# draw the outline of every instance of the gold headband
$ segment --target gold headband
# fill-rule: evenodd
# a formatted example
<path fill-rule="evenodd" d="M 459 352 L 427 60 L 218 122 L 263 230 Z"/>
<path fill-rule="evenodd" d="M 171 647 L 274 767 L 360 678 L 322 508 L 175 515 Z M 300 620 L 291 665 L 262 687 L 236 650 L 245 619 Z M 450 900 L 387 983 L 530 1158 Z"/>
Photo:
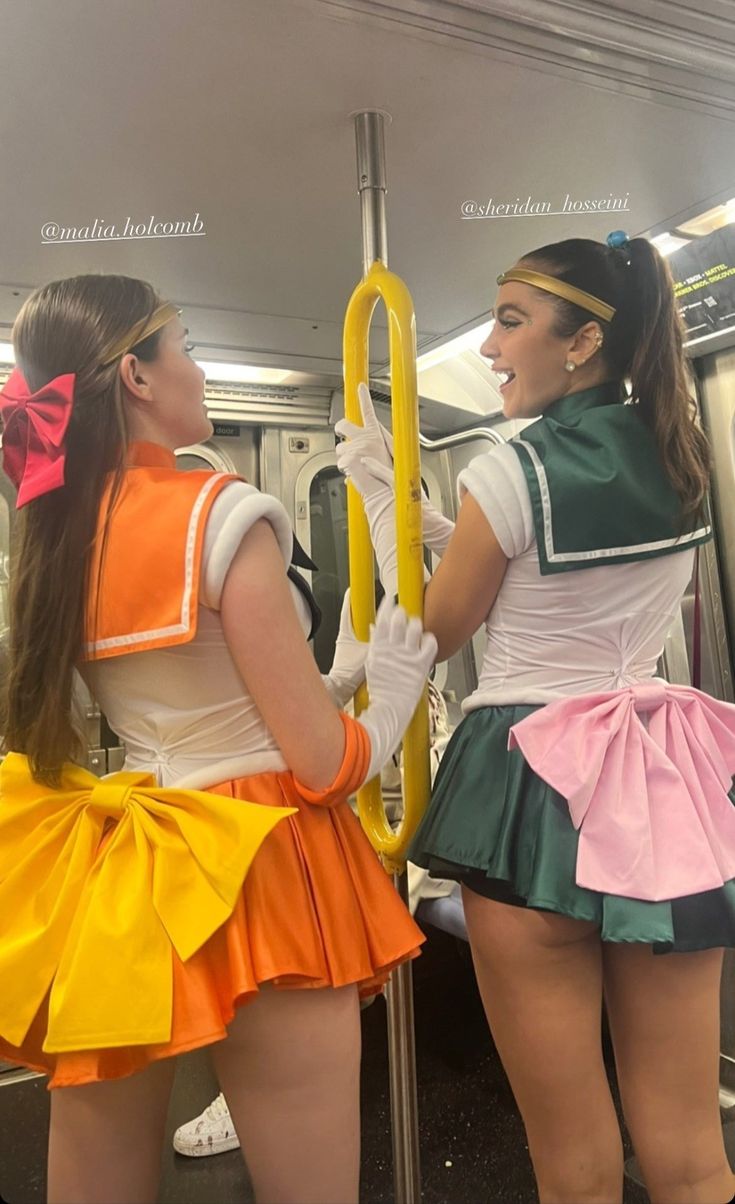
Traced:
<path fill-rule="evenodd" d="M 143 319 L 139 321 L 121 338 L 116 341 L 104 354 L 100 361 L 101 366 L 106 366 L 129 351 L 139 343 L 157 331 L 169 321 L 182 312 L 169 302 L 165 302 L 156 309 L 149 319 Z"/>
<path fill-rule="evenodd" d="M 540 289 L 554 294 L 589 311 L 602 320 L 611 321 L 616 311 L 615 308 L 586 292 L 559 279 L 527 269 L 512 269 L 497 277 L 497 285 L 510 281 L 515 281 L 535 286 Z"/>

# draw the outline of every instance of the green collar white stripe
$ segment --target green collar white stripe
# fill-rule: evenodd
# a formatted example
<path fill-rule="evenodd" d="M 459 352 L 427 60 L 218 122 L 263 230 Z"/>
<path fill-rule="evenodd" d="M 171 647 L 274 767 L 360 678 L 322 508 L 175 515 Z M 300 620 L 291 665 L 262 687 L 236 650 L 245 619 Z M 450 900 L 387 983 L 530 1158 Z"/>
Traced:
<path fill-rule="evenodd" d="M 594 560 L 615 559 L 623 557 L 635 559 L 657 554 L 667 549 L 683 550 L 689 545 L 703 542 L 711 533 L 710 525 L 706 525 L 677 537 L 631 544 L 624 546 L 601 548 L 582 551 L 556 552 L 554 545 L 550 491 L 544 466 L 534 447 L 519 434 L 512 442 L 522 445 L 535 470 L 543 516 L 543 535 L 545 558 L 551 566 Z"/>

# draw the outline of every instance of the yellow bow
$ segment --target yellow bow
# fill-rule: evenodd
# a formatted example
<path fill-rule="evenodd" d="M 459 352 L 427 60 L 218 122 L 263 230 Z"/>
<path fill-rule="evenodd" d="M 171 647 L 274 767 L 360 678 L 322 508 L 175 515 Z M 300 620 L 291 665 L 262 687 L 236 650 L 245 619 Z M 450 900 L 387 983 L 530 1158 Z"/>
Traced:
<path fill-rule="evenodd" d="M 296 809 L 264 806 L 201 791 L 159 787 L 151 774 L 120 772 L 102 780 L 76 765 L 64 765 L 60 789 L 53 790 L 33 780 L 26 756 L 10 752 L 0 767 L 0 1034 L 11 1044 L 20 1046 L 50 987 L 48 1034 L 43 1049 L 53 1052 L 166 1042 L 172 1034 L 172 946 L 184 962 L 231 916 L 241 886 L 259 846 L 275 825 Z M 102 850 L 98 849 L 109 819 L 117 821 Z"/>

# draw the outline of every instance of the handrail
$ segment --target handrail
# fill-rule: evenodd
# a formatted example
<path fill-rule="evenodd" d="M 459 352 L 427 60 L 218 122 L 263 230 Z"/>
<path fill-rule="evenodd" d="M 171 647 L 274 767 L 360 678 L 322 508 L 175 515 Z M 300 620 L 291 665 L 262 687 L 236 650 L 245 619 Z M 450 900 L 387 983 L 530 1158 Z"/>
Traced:
<path fill-rule="evenodd" d="M 419 447 L 415 316 L 411 298 L 404 282 L 377 260 L 354 291 L 346 309 L 344 332 L 345 412 L 347 419 L 361 425 L 362 419 L 357 392 L 358 384 L 368 381 L 368 343 L 370 322 L 378 299 L 383 301 L 389 319 L 392 409 L 393 418 L 398 570 L 398 599 L 410 616 L 422 616 L 424 580 Z M 400 873 L 405 867 L 407 848 L 428 802 L 430 790 L 428 695 L 426 690 L 403 738 L 404 768 L 403 794 L 404 814 L 398 831 L 394 833 L 385 814 L 379 776 L 357 791 L 358 811 L 364 830 L 389 872 Z M 348 481 L 349 558 L 353 624 L 356 636 L 365 641 L 375 614 L 373 554 L 369 531 L 360 495 Z M 354 699 L 356 715 L 367 705 L 367 688 L 362 686 Z"/>
<path fill-rule="evenodd" d="M 455 432 L 449 435 L 440 437 L 434 440 L 430 439 L 419 432 L 419 445 L 428 450 L 438 451 L 453 446 L 459 446 L 465 443 L 472 442 L 476 439 L 483 439 L 501 445 L 507 441 L 500 433 L 490 428 L 483 427 L 468 431 Z"/>

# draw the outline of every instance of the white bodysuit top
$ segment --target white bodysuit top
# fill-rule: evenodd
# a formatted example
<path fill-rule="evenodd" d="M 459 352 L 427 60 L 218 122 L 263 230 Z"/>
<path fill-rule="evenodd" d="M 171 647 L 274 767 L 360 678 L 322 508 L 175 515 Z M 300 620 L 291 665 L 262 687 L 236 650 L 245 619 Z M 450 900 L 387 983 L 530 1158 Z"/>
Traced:
<path fill-rule="evenodd" d="M 468 490 L 482 509 L 510 563 L 486 624 L 486 646 L 477 689 L 461 705 L 465 713 L 486 705 L 545 703 L 566 695 L 613 690 L 653 677 L 668 633 L 692 575 L 694 549 L 626 564 L 606 565 L 542 576 L 540 572 L 530 497 L 518 455 L 510 445 L 504 443 L 474 459 L 458 478 L 459 495 Z"/>
<path fill-rule="evenodd" d="M 233 482 L 224 487 L 213 504 L 206 525 L 201 567 L 197 633 L 189 643 L 90 662 L 82 666 L 82 675 L 112 727 L 127 748 L 124 769 L 155 773 L 160 785 L 180 784 L 197 789 L 245 775 L 287 768 L 281 752 L 254 703 L 234 663 L 225 640 L 219 609 L 226 573 L 244 535 L 258 518 L 266 518 L 272 525 L 287 567 L 292 560 L 293 536 L 287 513 L 279 500 L 243 482 Z M 297 588 L 289 583 L 305 635 L 309 634 L 312 619 L 306 601 Z"/>

